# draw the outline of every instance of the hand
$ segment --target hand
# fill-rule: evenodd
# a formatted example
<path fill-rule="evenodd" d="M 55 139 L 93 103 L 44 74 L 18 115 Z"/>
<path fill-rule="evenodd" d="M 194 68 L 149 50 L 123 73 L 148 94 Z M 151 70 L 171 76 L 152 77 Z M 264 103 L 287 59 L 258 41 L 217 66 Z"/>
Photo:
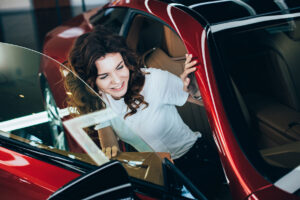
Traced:
<path fill-rule="evenodd" d="M 113 157 L 116 157 L 118 153 L 119 150 L 117 146 L 113 145 L 115 146 L 102 148 L 103 153 L 110 159 Z"/>
<path fill-rule="evenodd" d="M 189 77 L 187 76 L 191 73 L 195 72 L 198 69 L 194 66 L 198 63 L 197 62 L 196 60 L 192 61 L 192 54 L 186 54 L 186 58 L 184 70 L 182 74 L 181 73 L 180 77 L 183 82 L 183 86 L 184 84 L 183 90 L 189 93 L 190 93 L 189 89 L 188 87 L 191 81 Z"/>

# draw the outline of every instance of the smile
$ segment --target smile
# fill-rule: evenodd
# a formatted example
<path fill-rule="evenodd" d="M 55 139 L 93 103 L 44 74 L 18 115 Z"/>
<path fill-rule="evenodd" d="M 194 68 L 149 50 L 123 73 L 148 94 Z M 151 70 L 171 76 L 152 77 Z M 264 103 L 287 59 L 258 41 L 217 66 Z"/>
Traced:
<path fill-rule="evenodd" d="M 121 85 L 113 88 L 111 88 L 111 90 L 116 91 L 120 91 L 124 88 L 125 84 L 125 83 L 124 81 Z"/>

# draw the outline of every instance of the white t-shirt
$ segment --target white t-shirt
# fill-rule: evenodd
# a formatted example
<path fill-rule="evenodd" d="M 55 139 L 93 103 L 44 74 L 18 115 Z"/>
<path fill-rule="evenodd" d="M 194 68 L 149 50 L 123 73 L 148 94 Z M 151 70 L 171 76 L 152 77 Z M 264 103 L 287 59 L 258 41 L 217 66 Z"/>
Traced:
<path fill-rule="evenodd" d="M 152 151 L 144 145 L 141 139 L 145 141 L 155 152 L 169 152 L 172 158 L 176 159 L 182 156 L 190 149 L 201 134 L 198 132 L 194 133 L 182 120 L 175 106 L 183 106 L 187 100 L 189 94 L 183 90 L 183 84 L 180 78 L 166 71 L 153 68 L 147 68 L 142 70 L 151 74 L 145 74 L 145 83 L 141 93 L 144 97 L 144 100 L 149 104 L 147 108 L 143 109 L 144 105 L 139 108 L 136 113 L 125 118 L 125 124 L 129 127 L 124 127 L 124 125 L 116 120 L 112 121 L 112 125 L 120 139 L 130 144 L 139 151 Z M 110 95 L 106 95 L 105 99 L 112 109 L 117 114 L 123 119 L 128 110 L 123 98 L 119 100 L 113 99 Z M 136 137 L 137 134 L 140 137 Z"/>

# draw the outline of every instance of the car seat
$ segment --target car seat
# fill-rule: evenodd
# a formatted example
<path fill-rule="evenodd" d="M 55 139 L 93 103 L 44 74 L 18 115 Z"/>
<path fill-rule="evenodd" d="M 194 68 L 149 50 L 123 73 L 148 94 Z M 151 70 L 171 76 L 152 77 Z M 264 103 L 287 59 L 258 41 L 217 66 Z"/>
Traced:
<path fill-rule="evenodd" d="M 186 50 L 184 44 L 177 34 L 172 31 L 169 27 L 163 25 L 163 36 L 159 47 L 153 48 L 144 53 L 143 58 L 144 66 L 162 69 L 170 72 L 178 76 L 183 72 L 185 59 Z M 178 111 L 185 123 L 194 131 L 199 131 L 205 135 L 210 134 L 211 132 L 210 128 L 206 114 L 205 108 L 188 102 L 183 106 L 177 108 Z"/>
<path fill-rule="evenodd" d="M 252 121 L 260 132 L 257 136 L 257 141 L 260 148 L 267 148 L 294 142 L 300 140 L 300 101 L 299 97 L 300 93 L 300 79 L 296 77 L 300 76 L 300 68 L 298 67 L 300 60 L 298 53 L 300 50 L 300 23 L 296 23 L 297 28 L 290 32 L 286 32 L 276 29 L 267 28 L 265 32 L 260 32 L 260 35 L 254 35 L 255 40 L 252 46 L 247 46 L 247 50 L 239 57 L 240 62 L 236 66 L 231 72 L 237 85 L 240 90 L 252 117 Z M 240 52 L 235 55 L 239 55 Z"/>

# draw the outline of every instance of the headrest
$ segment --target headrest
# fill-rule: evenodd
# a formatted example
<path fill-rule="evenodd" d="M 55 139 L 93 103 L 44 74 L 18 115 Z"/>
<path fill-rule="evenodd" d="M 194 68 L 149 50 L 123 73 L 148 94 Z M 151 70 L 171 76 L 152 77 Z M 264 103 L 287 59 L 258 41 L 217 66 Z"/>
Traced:
<path fill-rule="evenodd" d="M 171 57 L 185 57 L 186 52 L 186 48 L 185 48 L 184 44 L 178 35 L 171 30 L 171 29 L 166 26 L 164 26 L 164 40 L 165 44 L 164 45 L 166 51 L 169 55 Z"/>

